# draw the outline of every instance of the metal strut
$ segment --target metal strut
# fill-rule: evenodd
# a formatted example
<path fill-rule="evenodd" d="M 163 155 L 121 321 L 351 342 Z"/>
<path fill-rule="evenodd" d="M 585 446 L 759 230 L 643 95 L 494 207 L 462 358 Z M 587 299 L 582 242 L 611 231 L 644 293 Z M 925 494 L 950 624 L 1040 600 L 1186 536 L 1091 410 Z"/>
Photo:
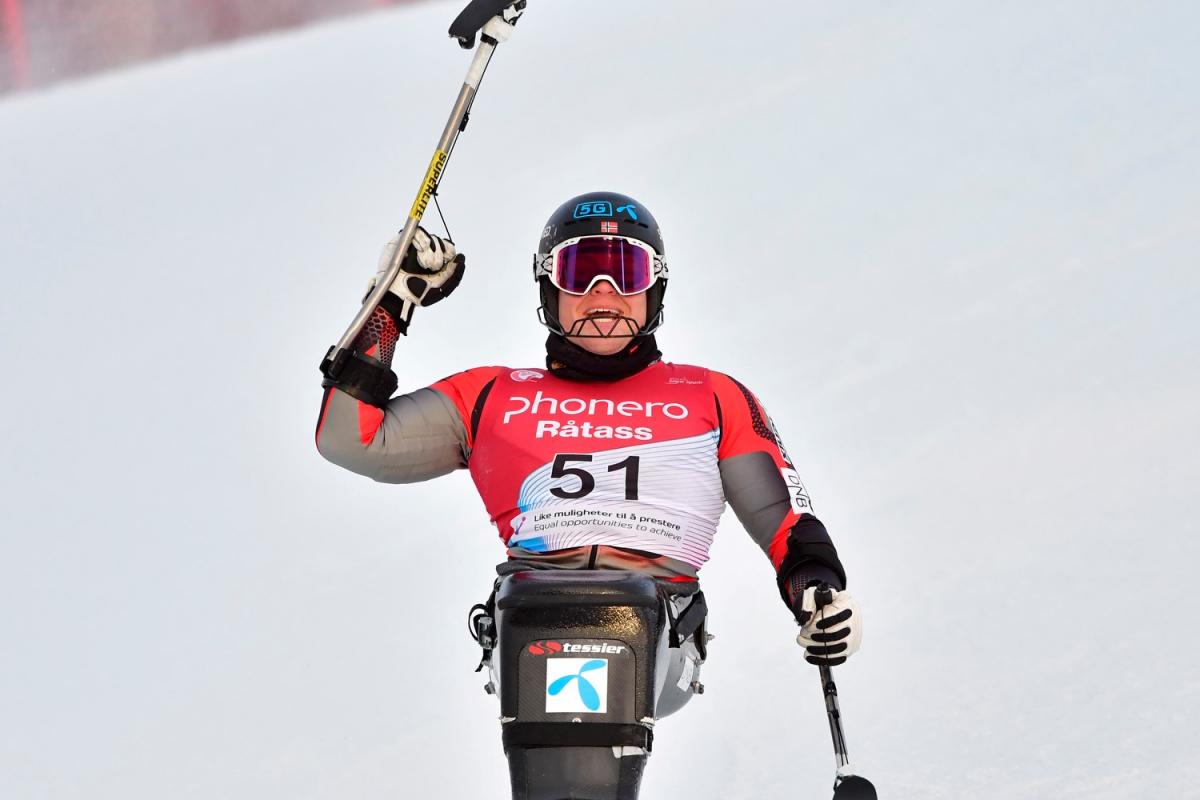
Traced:
<path fill-rule="evenodd" d="M 867 779 L 853 774 L 850 767 L 838 698 L 836 685 L 833 680 L 830 666 L 820 666 L 819 671 L 832 740 L 838 767 L 834 785 L 833 800 L 877 800 L 877 793 L 874 787 Z M 824 583 L 816 591 L 816 603 L 818 610 L 833 601 L 833 589 Z"/>
<path fill-rule="evenodd" d="M 346 360 L 354 341 L 399 274 L 401 264 L 410 246 L 429 202 L 433 197 L 446 166 L 455 141 L 477 92 L 488 63 L 496 47 L 509 38 L 526 5 L 525 0 L 473 0 L 452 24 L 449 33 L 468 49 L 473 43 L 476 34 L 482 29 L 481 41 L 476 49 L 465 79 L 437 145 L 401 233 L 399 243 L 383 276 L 368 295 L 347 329 L 327 355 L 322 367 L 326 374 L 335 377 Z M 401 315 L 405 323 L 411 320 L 414 305 L 404 300 Z"/>

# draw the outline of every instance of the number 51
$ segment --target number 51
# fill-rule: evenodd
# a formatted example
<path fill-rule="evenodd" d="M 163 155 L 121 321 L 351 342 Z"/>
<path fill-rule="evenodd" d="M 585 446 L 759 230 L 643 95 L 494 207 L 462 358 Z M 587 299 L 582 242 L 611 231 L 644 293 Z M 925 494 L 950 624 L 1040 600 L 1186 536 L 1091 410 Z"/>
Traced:
<path fill-rule="evenodd" d="M 551 478 L 560 478 L 572 476 L 581 481 L 578 489 L 571 491 L 561 487 L 552 487 L 550 491 L 555 496 L 561 499 L 577 499 L 587 496 L 595 489 L 595 478 L 586 468 L 567 466 L 570 461 L 590 462 L 594 459 L 592 454 L 557 454 L 552 467 Z M 609 473 L 625 469 L 625 500 L 638 500 L 638 481 L 640 457 L 631 456 L 606 468 Z"/>

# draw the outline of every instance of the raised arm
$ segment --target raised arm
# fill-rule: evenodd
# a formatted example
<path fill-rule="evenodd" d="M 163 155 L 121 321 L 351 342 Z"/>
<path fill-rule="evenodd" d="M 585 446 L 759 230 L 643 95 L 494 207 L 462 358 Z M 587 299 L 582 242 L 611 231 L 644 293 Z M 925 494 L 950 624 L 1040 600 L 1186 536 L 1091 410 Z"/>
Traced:
<path fill-rule="evenodd" d="M 420 230 L 403 264 L 402 272 L 355 341 L 351 352 L 336 365 L 327 360 L 322 366 L 324 393 L 316 434 L 318 452 L 333 463 L 378 481 L 403 483 L 427 480 L 465 466 L 470 446 L 469 420 L 463 417 L 454 399 L 444 392 L 428 388 L 392 398 L 398 382 L 391 366 L 397 340 L 407 333 L 409 320 L 404 318 L 402 301 L 407 300 L 415 306 L 430 306 L 451 293 L 461 279 L 466 259 L 451 244 Z M 398 239 L 391 240 L 380 258 L 380 272 L 389 264 Z"/>

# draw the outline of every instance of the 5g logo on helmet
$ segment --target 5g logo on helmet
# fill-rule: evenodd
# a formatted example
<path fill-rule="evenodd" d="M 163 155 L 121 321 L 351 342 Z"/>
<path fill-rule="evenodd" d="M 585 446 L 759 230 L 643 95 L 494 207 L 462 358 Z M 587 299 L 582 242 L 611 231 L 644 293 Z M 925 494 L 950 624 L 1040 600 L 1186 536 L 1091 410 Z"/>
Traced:
<path fill-rule="evenodd" d="M 603 200 L 594 200 L 596 201 L 583 202 L 576 205 L 573 214 L 573 219 L 581 219 L 593 217 L 613 217 L 613 206 L 611 201 Z"/>

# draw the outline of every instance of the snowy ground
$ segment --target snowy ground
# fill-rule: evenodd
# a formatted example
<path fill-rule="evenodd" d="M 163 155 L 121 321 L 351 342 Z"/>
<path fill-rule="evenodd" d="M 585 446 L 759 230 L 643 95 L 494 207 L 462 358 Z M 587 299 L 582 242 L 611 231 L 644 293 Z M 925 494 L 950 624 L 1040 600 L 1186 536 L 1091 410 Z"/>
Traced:
<path fill-rule="evenodd" d="M 1193 3 L 717 3 L 616 1 L 597 4 L 533 2 L 512 43 L 499 50 L 442 191 L 453 234 L 470 257 L 467 279 L 453 300 L 419 317 L 397 360 L 405 390 L 474 364 L 536 365 L 542 348 L 528 261 L 545 216 L 565 197 L 597 187 L 638 196 L 664 222 L 672 267 L 668 322 L 659 338 L 668 359 L 722 368 L 752 386 L 770 408 L 842 552 L 868 620 L 864 650 L 839 673 L 851 753 L 887 798 L 1200 798 L 1200 699 L 1195 488 L 1200 478 L 1200 61 L 1194 39 L 1200 15 Z M 468 60 L 443 34 L 457 5 L 434 3 L 203 53 L 0 102 L 0 250 L 3 366 L 0 567 L 0 796 L 7 798 L 504 798 L 506 782 L 494 701 L 483 694 L 463 619 L 503 554 L 465 473 L 422 487 L 380 487 L 323 463 L 310 443 L 320 391 L 316 363 L 350 318 L 381 244 L 402 221 Z M 729 514 L 704 575 L 716 634 L 703 697 L 660 726 L 643 797 L 825 798 L 834 767 L 814 669 L 802 662 L 765 561 Z"/>

